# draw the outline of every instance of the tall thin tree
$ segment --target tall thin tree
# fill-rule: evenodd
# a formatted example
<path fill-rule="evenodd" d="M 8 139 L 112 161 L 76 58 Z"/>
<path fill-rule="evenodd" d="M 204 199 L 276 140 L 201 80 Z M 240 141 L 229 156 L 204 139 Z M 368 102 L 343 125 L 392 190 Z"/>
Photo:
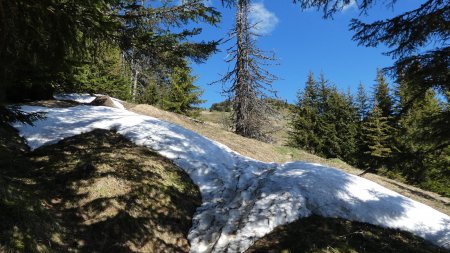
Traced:
<path fill-rule="evenodd" d="M 267 121 L 267 113 L 271 111 L 265 100 L 273 91 L 270 86 L 277 78 L 264 68 L 268 62 L 274 60 L 274 56 L 267 56 L 264 51 L 258 48 L 256 44 L 256 38 L 258 35 L 251 31 L 252 26 L 248 19 L 250 8 L 250 0 L 238 0 L 236 4 L 236 23 L 230 37 L 236 39 L 235 45 L 228 50 L 231 57 L 226 61 L 235 63 L 234 68 L 230 71 L 219 81 L 232 83 L 230 88 L 226 90 L 230 95 L 233 107 L 233 115 L 234 129 L 236 133 L 243 136 L 262 140 L 266 140 L 267 136 L 263 128 Z"/>

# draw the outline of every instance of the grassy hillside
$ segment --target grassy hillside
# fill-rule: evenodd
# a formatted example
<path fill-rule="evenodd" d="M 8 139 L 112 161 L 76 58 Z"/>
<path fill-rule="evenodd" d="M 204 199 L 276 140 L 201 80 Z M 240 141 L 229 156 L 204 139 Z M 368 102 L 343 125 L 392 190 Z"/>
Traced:
<path fill-rule="evenodd" d="M 337 168 L 351 174 L 358 175 L 363 171 L 353 167 L 338 159 L 328 159 L 320 157 L 302 150 L 275 143 L 271 144 L 247 138 L 234 134 L 223 127 L 217 122 L 212 122 L 195 120 L 185 116 L 161 110 L 153 106 L 141 104 L 126 104 L 126 107 L 130 110 L 140 114 L 147 115 L 180 125 L 184 127 L 225 145 L 237 152 L 245 156 L 262 161 L 283 163 L 293 161 L 304 161 L 313 163 L 317 163 Z M 394 191 L 420 202 L 430 206 L 450 216 L 450 199 L 439 195 L 383 176 L 370 173 L 366 173 L 363 177 Z M 201 119 L 205 120 L 213 118 L 218 118 L 221 112 L 215 112 L 211 113 L 205 112 L 201 115 Z"/>
<path fill-rule="evenodd" d="M 40 148 L 31 152 L 12 128 L 3 125 L 0 129 L 0 222 L 0 252 L 189 252 L 189 245 L 186 238 L 195 209 L 201 202 L 198 189 L 187 175 L 170 162 L 145 148 L 136 146 L 114 132 L 98 130 L 64 140 L 56 144 Z M 437 248 L 410 234 L 357 222 L 313 216 L 278 228 L 258 241 L 247 252 L 381 252 L 449 252 Z M 238 136 L 219 128 L 213 124 L 203 123 L 184 116 L 166 112 L 150 106 L 129 104 L 128 107 L 137 112 L 170 121 L 200 133 L 214 140 L 222 142 L 239 152 L 260 160 L 275 161 L 303 160 L 331 165 L 354 173 L 359 171 L 337 160 L 326 160 L 300 150 L 260 142 Z M 376 179 L 392 188 L 398 187 L 418 200 L 427 203 L 444 212 L 449 212 L 445 199 L 427 192 L 422 192 L 397 182 L 380 177 Z M 55 107 L 53 102 L 38 103 Z"/>
<path fill-rule="evenodd" d="M 112 132 L 99 130 L 64 140 L 57 144 L 45 147 L 29 152 L 23 142 L 10 127 L 1 126 L 0 131 L 0 228 L 0 252 L 189 252 L 189 245 L 186 238 L 194 211 L 201 202 L 199 191 L 187 175 L 168 160 L 147 149 L 134 145 L 122 137 Z"/>

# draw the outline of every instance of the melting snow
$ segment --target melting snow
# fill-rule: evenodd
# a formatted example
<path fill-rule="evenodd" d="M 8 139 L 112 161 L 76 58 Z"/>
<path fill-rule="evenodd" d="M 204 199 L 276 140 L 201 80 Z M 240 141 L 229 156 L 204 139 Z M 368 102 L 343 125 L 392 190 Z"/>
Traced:
<path fill-rule="evenodd" d="M 98 96 L 105 96 L 102 94 L 97 94 L 91 95 L 87 93 L 77 94 L 79 93 L 72 93 L 68 94 L 58 94 L 54 95 L 54 98 L 58 100 L 70 100 L 75 101 L 79 103 L 83 103 L 87 104 L 93 102 L 97 95 Z M 111 99 L 115 107 L 119 109 L 126 109 L 123 105 L 121 100 L 111 97 Z"/>
<path fill-rule="evenodd" d="M 21 109 L 27 112 L 46 112 L 46 119 L 36 121 L 34 127 L 17 123 L 13 124 L 26 139 L 32 149 L 98 128 L 103 129 L 114 129 L 138 145 L 146 146 L 171 159 L 180 167 L 186 171 L 201 190 L 203 202 L 196 212 L 189 235 L 192 252 L 243 252 L 255 241 L 271 231 L 276 227 L 313 214 L 329 217 L 338 217 L 408 231 L 446 248 L 450 248 L 450 217 L 427 206 L 405 197 L 368 180 L 317 164 L 298 162 L 280 164 L 260 162 L 240 155 L 232 151 L 227 147 L 176 125 L 150 117 L 140 115 L 124 110 L 106 107 L 81 105 L 69 108 L 50 108 L 25 106 Z M 87 100 L 87 96 L 79 96 L 71 99 Z"/>

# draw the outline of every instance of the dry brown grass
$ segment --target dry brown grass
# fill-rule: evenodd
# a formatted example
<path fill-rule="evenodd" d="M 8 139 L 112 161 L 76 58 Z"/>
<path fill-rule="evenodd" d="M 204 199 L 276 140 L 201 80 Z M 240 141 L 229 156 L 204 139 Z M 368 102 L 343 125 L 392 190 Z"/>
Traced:
<path fill-rule="evenodd" d="M 293 161 L 303 161 L 322 164 L 340 169 L 351 174 L 358 175 L 363 171 L 353 167 L 338 159 L 326 159 L 306 152 L 302 150 L 284 146 L 280 144 L 270 144 L 247 138 L 240 136 L 226 130 L 217 123 L 203 122 L 184 116 L 162 110 L 150 105 L 138 104 L 140 105 L 130 104 L 125 104 L 126 108 L 131 111 L 144 115 L 150 116 L 176 124 L 205 136 L 205 137 L 221 143 L 227 146 L 233 150 L 245 156 L 265 162 L 276 162 L 281 163 Z M 444 213 L 450 215 L 450 199 L 435 193 L 423 190 L 419 188 L 402 183 L 396 181 L 376 174 L 366 173 L 364 177 L 410 198 L 430 206 Z M 216 118 L 220 116 L 215 115 L 211 117 Z"/>

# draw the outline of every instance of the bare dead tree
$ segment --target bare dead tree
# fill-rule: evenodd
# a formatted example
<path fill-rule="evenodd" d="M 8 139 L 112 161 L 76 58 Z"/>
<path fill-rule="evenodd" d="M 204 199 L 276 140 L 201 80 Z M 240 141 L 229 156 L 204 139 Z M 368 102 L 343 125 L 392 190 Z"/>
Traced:
<path fill-rule="evenodd" d="M 248 17 L 250 9 L 250 0 L 238 0 L 236 8 L 236 22 L 235 26 L 230 34 L 230 40 L 235 40 L 235 44 L 227 50 L 230 57 L 226 60 L 229 64 L 234 62 L 234 68 L 226 73 L 218 82 L 231 83 L 231 86 L 224 91 L 230 95 L 233 107 L 233 112 L 232 117 L 234 124 L 234 131 L 238 134 L 243 136 L 257 139 L 267 141 L 268 137 L 263 127 L 268 124 L 268 114 L 273 111 L 267 104 L 266 98 L 276 93 L 272 89 L 272 84 L 277 78 L 263 67 L 270 65 L 270 62 L 275 60 L 275 56 L 269 56 L 262 50 L 257 47 L 256 43 L 256 39 L 259 35 L 252 31 L 252 24 L 249 23 Z"/>

